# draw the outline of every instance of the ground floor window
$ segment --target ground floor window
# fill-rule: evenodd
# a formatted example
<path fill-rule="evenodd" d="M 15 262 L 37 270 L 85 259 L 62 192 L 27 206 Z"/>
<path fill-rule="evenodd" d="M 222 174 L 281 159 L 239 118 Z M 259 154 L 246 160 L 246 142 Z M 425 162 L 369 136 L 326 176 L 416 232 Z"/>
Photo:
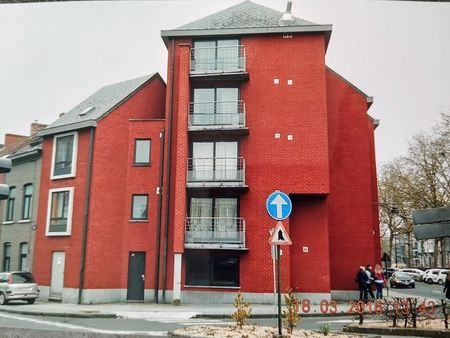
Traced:
<path fill-rule="evenodd" d="M 219 254 L 211 253 L 188 253 L 186 256 L 186 284 L 193 286 L 228 286 L 235 287 L 239 286 L 239 257 L 235 256 L 220 256 Z"/>
<path fill-rule="evenodd" d="M 28 271 L 28 243 L 24 242 L 22 243 L 20 243 L 20 247 L 19 266 L 19 270 L 24 271 Z"/>
<path fill-rule="evenodd" d="M 7 242 L 8 243 L 4 243 L 3 248 L 3 271 L 10 271 L 11 267 L 11 243 Z"/>

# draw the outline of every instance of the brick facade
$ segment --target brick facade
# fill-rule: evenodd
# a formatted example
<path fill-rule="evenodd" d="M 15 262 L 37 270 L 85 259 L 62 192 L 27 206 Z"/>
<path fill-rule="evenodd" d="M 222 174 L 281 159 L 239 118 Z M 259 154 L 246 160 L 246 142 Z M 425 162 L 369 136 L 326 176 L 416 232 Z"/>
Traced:
<path fill-rule="evenodd" d="M 78 129 L 77 177 L 55 180 L 50 179 L 53 137 L 44 137 L 42 174 L 34 271 L 39 283 L 50 288 L 52 251 L 66 252 L 64 288 L 68 290 L 62 301 L 76 301 L 74 294 L 80 286 L 82 232 L 87 210 L 87 241 L 82 302 L 126 300 L 131 288 L 129 277 L 132 253 L 145 254 L 145 301 L 162 292 L 163 301 L 179 299 L 183 302 L 230 302 L 239 288 L 252 302 L 271 302 L 273 287 L 272 263 L 268 232 L 277 224 L 265 211 L 266 198 L 276 189 L 289 194 L 293 204 L 292 215 L 283 223 L 292 240 L 292 246 L 284 246 L 281 259 L 283 292 L 291 287 L 296 294 L 314 300 L 351 297 L 356 269 L 361 265 L 380 263 L 376 172 L 374 148 L 374 121 L 367 115 L 368 97 L 324 64 L 329 36 L 327 30 L 305 31 L 301 29 L 296 33 L 229 34 L 245 47 L 245 71 L 213 74 L 192 74 L 191 56 L 197 40 L 206 41 L 204 36 L 162 34 L 168 47 L 168 70 L 167 89 L 159 79 L 151 81 L 96 122 L 92 166 L 89 167 L 89 128 Z M 236 199 L 238 218 L 244 220 L 245 232 L 245 243 L 214 243 L 218 225 L 209 233 L 210 242 L 189 246 L 187 235 L 192 199 Z M 193 157 L 194 143 L 234 142 L 238 144 L 238 157 L 245 160 L 245 178 L 243 182 L 194 185 L 190 181 L 188 159 Z M 239 87 L 239 99 L 245 103 L 245 128 L 207 127 L 202 130 L 192 130 L 189 121 L 195 89 Z M 45 236 L 49 188 L 75 187 L 72 232 L 70 236 Z M 151 163 L 147 166 L 133 165 L 134 139 L 151 139 Z M 133 194 L 149 194 L 148 221 L 131 220 L 131 199 Z M 237 276 L 218 286 L 211 282 L 219 272 Z M 164 178 L 162 196 L 156 193 L 161 174 Z M 155 270 L 158 244 L 160 248 L 159 271 Z M 86 180 L 89 170 L 93 176 L 89 187 Z M 209 34 L 208 40 L 228 38 Z M 165 142 L 161 144 L 160 134 L 164 128 Z M 158 197 L 162 197 L 162 209 L 157 208 Z M 211 271 L 194 263 L 202 261 Z M 221 158 L 213 158 L 211 163 L 219 163 Z M 162 235 L 157 239 L 159 223 Z M 89 206 L 84 207 L 89 192 Z M 249 1 L 241 6 L 253 6 Z"/>

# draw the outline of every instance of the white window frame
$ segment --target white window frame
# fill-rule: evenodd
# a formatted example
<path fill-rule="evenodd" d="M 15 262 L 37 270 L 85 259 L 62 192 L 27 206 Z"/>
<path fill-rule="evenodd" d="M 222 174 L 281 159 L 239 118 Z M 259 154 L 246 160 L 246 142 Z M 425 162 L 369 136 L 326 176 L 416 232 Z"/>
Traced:
<path fill-rule="evenodd" d="M 49 189 L 48 202 L 47 214 L 46 227 L 46 236 L 71 236 L 72 224 L 73 207 L 74 191 L 74 187 L 66 187 L 64 188 Z M 52 199 L 52 195 L 57 192 L 61 192 L 63 191 L 69 191 L 69 201 L 67 219 L 67 227 L 65 232 L 49 232 L 51 215 Z"/>
<path fill-rule="evenodd" d="M 51 170 L 51 179 L 62 179 L 66 178 L 75 177 L 76 173 L 77 160 L 78 142 L 78 132 L 69 132 L 71 133 L 67 133 L 56 135 L 54 136 L 53 141 L 52 157 Z M 55 163 L 56 151 L 57 140 L 62 137 L 69 136 L 71 135 L 75 136 L 74 137 L 72 155 L 72 166 L 71 171 L 69 174 L 59 175 L 55 175 L 54 172 Z"/>

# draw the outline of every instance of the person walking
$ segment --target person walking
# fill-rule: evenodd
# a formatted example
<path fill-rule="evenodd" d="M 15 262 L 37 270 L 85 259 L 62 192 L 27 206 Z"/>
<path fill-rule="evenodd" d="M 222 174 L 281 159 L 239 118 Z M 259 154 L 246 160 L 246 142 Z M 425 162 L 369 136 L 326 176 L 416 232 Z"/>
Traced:
<path fill-rule="evenodd" d="M 359 291 L 359 299 L 362 301 L 367 302 L 368 298 L 368 293 L 367 284 L 368 276 L 365 270 L 364 266 L 360 266 L 360 268 L 356 276 L 356 282 L 358 283 Z"/>
<path fill-rule="evenodd" d="M 445 298 L 446 296 L 447 301 L 450 301 L 450 273 L 447 273 L 447 275 L 444 286 L 443 292 L 445 293 Z"/>
<path fill-rule="evenodd" d="M 374 272 L 374 283 L 376 287 L 376 299 L 383 299 L 383 288 L 385 283 L 385 279 L 384 272 L 380 265 L 377 264 L 375 267 Z"/>
<path fill-rule="evenodd" d="M 371 265 L 367 265 L 365 271 L 368 277 L 367 283 L 367 287 L 368 293 L 372 299 L 375 299 L 375 296 L 372 289 L 372 286 L 374 279 L 372 268 L 372 266 Z"/>

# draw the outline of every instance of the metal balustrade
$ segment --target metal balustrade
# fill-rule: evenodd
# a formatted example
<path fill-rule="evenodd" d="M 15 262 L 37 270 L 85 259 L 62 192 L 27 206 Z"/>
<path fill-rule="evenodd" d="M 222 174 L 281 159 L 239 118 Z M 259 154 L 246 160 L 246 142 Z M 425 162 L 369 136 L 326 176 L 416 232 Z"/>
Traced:
<path fill-rule="evenodd" d="M 241 218 L 213 217 L 186 217 L 185 226 L 185 247 L 192 248 L 216 247 L 225 248 L 245 248 L 245 220 Z"/>
<path fill-rule="evenodd" d="M 241 186 L 245 185 L 245 161 L 243 157 L 231 158 L 224 158 L 217 157 L 213 158 L 188 158 L 188 165 L 187 180 L 188 186 L 195 186 L 196 184 L 202 186 Z"/>
<path fill-rule="evenodd" d="M 246 72 L 245 66 L 246 62 L 245 53 L 245 49 L 243 45 L 239 45 L 237 46 L 209 47 L 200 47 L 191 49 L 191 65 L 190 69 L 191 73 L 201 74 L 202 73 L 215 73 L 238 72 Z"/>
<path fill-rule="evenodd" d="M 238 101 L 218 101 L 196 102 L 191 102 L 189 109 L 189 129 L 195 129 L 199 128 L 203 129 L 230 128 L 228 129 L 237 128 L 245 128 L 245 105 L 244 101 L 240 100 Z"/>

